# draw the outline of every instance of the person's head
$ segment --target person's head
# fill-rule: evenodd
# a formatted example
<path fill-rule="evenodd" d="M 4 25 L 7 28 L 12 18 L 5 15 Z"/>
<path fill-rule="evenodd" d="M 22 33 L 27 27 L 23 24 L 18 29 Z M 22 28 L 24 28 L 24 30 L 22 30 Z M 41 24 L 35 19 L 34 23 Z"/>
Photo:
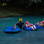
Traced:
<path fill-rule="evenodd" d="M 39 24 L 39 22 L 36 23 Z"/>
<path fill-rule="evenodd" d="M 26 24 L 30 23 L 28 22 L 30 21 L 26 21 Z"/>
<path fill-rule="evenodd" d="M 42 22 L 44 25 L 44 20 Z"/>
<path fill-rule="evenodd" d="M 22 22 L 22 18 L 21 19 L 20 17 L 19 22 Z"/>

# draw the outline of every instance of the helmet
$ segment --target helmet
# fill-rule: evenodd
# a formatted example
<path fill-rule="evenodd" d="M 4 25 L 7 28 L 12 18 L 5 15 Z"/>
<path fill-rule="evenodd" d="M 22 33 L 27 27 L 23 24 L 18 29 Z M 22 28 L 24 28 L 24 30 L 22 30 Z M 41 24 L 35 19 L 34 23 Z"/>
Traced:
<path fill-rule="evenodd" d="M 28 22 L 30 21 L 26 21 L 26 25 Z"/>
<path fill-rule="evenodd" d="M 44 20 L 42 22 L 44 25 Z"/>
<path fill-rule="evenodd" d="M 22 18 L 20 18 L 19 21 L 22 21 Z"/>

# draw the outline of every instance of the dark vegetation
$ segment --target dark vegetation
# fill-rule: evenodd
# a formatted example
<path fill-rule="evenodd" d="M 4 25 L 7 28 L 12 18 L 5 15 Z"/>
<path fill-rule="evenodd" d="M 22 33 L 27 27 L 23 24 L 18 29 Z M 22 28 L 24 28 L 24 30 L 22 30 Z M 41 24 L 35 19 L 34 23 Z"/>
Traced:
<path fill-rule="evenodd" d="M 0 17 L 8 17 L 19 16 L 32 15 L 44 15 L 44 0 L 0 0 Z"/>

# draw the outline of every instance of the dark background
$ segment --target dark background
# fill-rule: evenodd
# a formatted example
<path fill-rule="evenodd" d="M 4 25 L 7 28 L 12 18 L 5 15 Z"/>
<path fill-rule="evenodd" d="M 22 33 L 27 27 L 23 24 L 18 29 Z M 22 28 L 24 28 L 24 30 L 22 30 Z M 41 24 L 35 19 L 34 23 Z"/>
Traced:
<path fill-rule="evenodd" d="M 11 17 L 11 16 L 25 16 L 25 15 L 44 15 L 44 0 L 0 0 L 0 11 L 2 11 L 3 12 L 3 14 L 0 12 L 1 13 L 0 16 L 2 17 L 2 16 L 5 17 L 5 16 L 8 16 Z M 9 11 L 9 12 L 6 12 L 6 11 Z M 18 13 L 18 15 L 15 14 Z M 10 12 L 11 14 L 9 14 Z M 20 13 L 21 15 L 19 15 Z M 11 12 L 12 12 L 12 13 Z M 14 13 L 13 13 L 14 12 Z M 2 15 L 1 14 L 2 14 Z M 6 15 L 5 15 L 6 14 Z"/>

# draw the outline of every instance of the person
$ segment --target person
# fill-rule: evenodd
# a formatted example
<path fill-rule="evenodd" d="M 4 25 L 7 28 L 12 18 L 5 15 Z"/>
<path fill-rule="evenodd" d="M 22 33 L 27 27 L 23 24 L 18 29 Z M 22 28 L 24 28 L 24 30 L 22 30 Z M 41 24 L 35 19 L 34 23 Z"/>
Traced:
<path fill-rule="evenodd" d="M 26 21 L 26 27 L 29 27 L 33 29 L 31 30 L 35 30 L 36 29 L 35 25 L 29 23 L 29 21 Z"/>
<path fill-rule="evenodd" d="M 36 23 L 35 24 L 35 25 L 39 25 L 39 22 L 38 22 Z"/>
<path fill-rule="evenodd" d="M 16 25 L 22 29 L 23 27 L 23 25 L 25 25 L 23 21 L 22 23 L 22 18 L 20 18 L 18 23 L 16 23 L 14 27 L 16 30 Z"/>
<path fill-rule="evenodd" d="M 39 23 L 38 21 L 36 24 L 37 25 L 43 27 L 44 27 L 44 19 L 43 21 Z"/>

